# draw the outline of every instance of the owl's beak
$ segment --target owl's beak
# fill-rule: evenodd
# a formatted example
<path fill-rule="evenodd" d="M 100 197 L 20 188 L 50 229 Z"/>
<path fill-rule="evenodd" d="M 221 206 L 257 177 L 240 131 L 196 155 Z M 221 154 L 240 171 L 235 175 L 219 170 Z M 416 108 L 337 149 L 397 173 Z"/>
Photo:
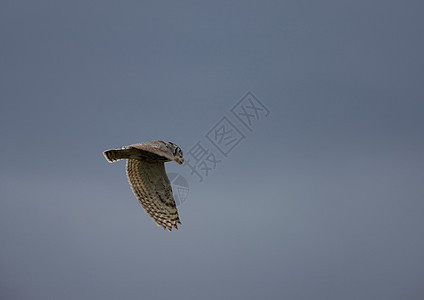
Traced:
<path fill-rule="evenodd" d="M 183 164 L 184 160 L 184 158 L 175 158 L 175 160 L 178 164 L 182 165 L 180 164 Z"/>

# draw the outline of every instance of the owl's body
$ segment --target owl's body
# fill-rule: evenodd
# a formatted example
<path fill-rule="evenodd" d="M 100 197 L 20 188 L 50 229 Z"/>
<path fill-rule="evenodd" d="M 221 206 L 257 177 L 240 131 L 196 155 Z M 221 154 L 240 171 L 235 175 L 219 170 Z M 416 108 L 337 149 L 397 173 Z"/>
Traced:
<path fill-rule="evenodd" d="M 171 185 L 166 173 L 164 163 L 173 160 L 180 164 L 184 162 L 183 154 L 180 148 L 174 144 L 161 141 L 150 141 L 152 142 L 140 143 L 105 151 L 104 155 L 109 162 L 114 162 L 123 159 L 127 159 L 127 176 L 132 189 L 139 202 L 152 219 L 160 226 L 171 231 L 172 227 L 177 229 L 177 223 L 181 224 L 175 202 L 173 197 Z"/>

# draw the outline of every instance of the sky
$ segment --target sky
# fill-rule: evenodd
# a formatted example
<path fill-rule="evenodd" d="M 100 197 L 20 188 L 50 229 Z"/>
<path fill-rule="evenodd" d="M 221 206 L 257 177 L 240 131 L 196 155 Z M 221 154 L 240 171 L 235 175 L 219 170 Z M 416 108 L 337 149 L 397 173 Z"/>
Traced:
<path fill-rule="evenodd" d="M 424 26 L 422 1 L 88 1 L 0 1 L 0 133 L 1 137 L 0 182 L 0 299 L 409 299 L 424 298 L 424 156 L 423 130 L 424 126 Z M 125 162 L 108 163 L 102 155 L 104 150 L 151 140 L 171 141 L 181 147 L 187 162 L 181 166 L 171 161 L 165 168 L 188 181 L 189 196 L 178 207 L 182 224 L 178 231 L 167 232 L 156 226 L 139 205 L 125 177 Z"/>

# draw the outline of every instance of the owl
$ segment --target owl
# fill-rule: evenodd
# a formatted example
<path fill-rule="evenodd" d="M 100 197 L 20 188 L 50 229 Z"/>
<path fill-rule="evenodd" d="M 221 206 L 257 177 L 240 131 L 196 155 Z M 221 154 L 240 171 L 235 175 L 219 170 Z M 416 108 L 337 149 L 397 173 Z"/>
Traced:
<path fill-rule="evenodd" d="M 164 163 L 171 161 L 175 161 L 179 164 L 184 163 L 183 153 L 180 147 L 170 142 L 156 141 L 139 143 L 105 151 L 103 153 L 107 160 L 111 163 L 122 159 L 127 159 L 126 167 L 126 171 L 129 183 L 135 195 L 145 211 L 153 220 L 157 225 L 162 227 L 171 231 L 173 227 L 178 230 L 177 223 L 181 224 L 175 202 L 173 196 L 171 185 L 166 173 Z"/>

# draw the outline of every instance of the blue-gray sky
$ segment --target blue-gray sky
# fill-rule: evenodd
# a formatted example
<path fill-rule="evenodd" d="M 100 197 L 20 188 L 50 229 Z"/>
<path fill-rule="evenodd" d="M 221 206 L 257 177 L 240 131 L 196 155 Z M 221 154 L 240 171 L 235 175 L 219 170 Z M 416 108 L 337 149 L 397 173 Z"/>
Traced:
<path fill-rule="evenodd" d="M 0 130 L 1 138 L 0 197 L 0 298 L 9 299 L 424 299 L 424 201 L 423 172 L 424 60 L 423 7 L 422 1 L 118 1 L 0 1 Z M 249 90 L 269 108 L 271 115 L 258 121 L 251 133 L 236 122 L 246 137 L 201 183 L 184 168 L 169 162 L 166 169 L 181 173 L 190 183 L 189 199 L 179 207 L 182 227 L 170 233 L 158 228 L 139 206 L 127 183 L 123 162 L 108 165 L 101 152 L 107 149 L 143 141 L 159 139 L 176 143 L 186 152 L 199 140 L 213 150 L 204 135 L 223 116 L 231 117 L 230 108 Z"/>

